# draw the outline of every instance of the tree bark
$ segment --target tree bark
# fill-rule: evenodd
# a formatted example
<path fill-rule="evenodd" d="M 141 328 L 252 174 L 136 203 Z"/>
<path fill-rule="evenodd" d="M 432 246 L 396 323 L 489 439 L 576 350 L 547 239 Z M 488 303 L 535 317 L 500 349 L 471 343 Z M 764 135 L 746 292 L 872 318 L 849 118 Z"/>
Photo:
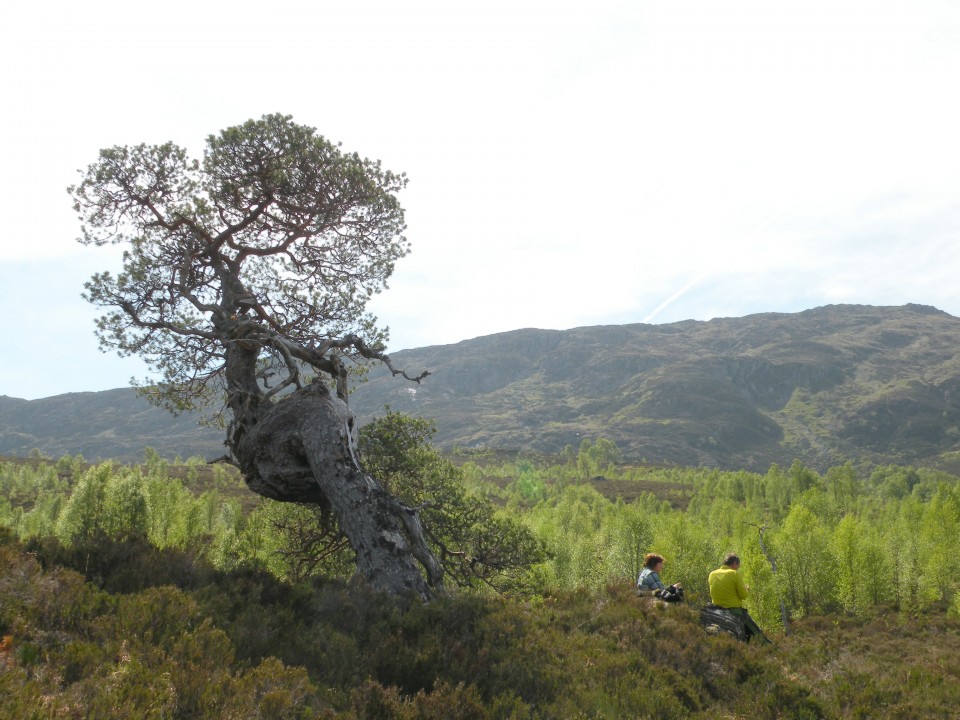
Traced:
<path fill-rule="evenodd" d="M 755 525 L 752 525 L 758 530 L 759 538 L 759 545 L 761 550 L 771 566 L 772 573 L 775 577 L 778 571 L 776 560 L 769 552 L 764 542 L 764 533 L 766 528 Z M 779 599 L 779 606 L 781 613 L 781 619 L 784 629 L 784 634 L 790 636 L 789 615 L 784 599 Z"/>
<path fill-rule="evenodd" d="M 357 570 L 374 588 L 395 595 L 414 593 L 426 600 L 442 590 L 442 568 L 425 542 L 416 512 L 402 504 L 361 468 L 356 451 L 356 430 L 354 416 L 345 402 L 333 396 L 322 381 L 316 381 L 276 403 L 264 403 L 254 425 L 248 420 L 231 437 L 236 439 L 231 445 L 249 488 L 262 496 L 281 501 L 315 503 L 332 510 L 356 555 Z M 423 566 L 426 576 L 418 568 L 417 561 Z"/>

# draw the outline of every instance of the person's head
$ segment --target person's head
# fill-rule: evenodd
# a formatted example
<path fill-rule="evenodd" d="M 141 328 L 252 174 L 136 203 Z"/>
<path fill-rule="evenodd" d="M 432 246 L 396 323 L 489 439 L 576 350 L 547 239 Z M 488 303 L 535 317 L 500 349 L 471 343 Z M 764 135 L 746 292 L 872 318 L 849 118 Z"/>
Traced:
<path fill-rule="evenodd" d="M 723 565 L 730 568 L 735 570 L 739 568 L 740 564 L 740 558 L 735 554 L 731 553 L 726 556 L 723 561 Z"/>
<path fill-rule="evenodd" d="M 663 557 L 654 553 L 648 553 L 644 559 L 644 567 L 651 570 L 659 572 L 660 569 L 664 561 Z"/>

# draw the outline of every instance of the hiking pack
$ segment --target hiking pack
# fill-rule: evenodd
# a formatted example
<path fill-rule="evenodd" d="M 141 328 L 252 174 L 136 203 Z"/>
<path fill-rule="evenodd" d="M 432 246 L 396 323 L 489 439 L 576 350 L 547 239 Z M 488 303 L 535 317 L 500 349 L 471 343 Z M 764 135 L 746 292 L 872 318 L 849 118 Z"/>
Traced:
<path fill-rule="evenodd" d="M 684 600 L 684 592 L 683 588 L 672 585 L 659 590 L 654 591 L 653 595 L 666 602 L 678 602 Z"/>

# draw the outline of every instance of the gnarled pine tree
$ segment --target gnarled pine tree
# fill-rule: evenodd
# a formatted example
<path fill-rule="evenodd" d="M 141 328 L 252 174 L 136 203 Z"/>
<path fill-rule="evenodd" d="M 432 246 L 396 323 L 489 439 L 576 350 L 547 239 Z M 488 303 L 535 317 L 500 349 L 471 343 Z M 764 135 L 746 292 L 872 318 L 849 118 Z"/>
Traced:
<path fill-rule="evenodd" d="M 271 499 L 319 504 L 333 512 L 356 554 L 358 572 L 377 588 L 393 594 L 415 592 L 425 599 L 442 588 L 442 568 L 425 543 L 418 516 L 361 469 L 356 456 L 356 426 L 347 402 L 345 358 L 364 358 L 384 362 L 397 375 L 383 351 L 385 336 L 365 308 L 368 298 L 383 289 L 397 259 L 408 253 L 403 211 L 396 197 L 407 180 L 371 161 L 341 151 L 310 128 L 281 115 L 269 115 L 209 136 L 201 163 L 174 144 L 106 148 L 70 190 L 82 224 L 81 244 L 125 244 L 122 272 L 96 274 L 86 285 L 86 299 L 106 310 L 97 322 L 101 347 L 143 357 L 157 375 L 145 389 L 155 403 L 176 411 L 204 406 L 221 394 L 229 420 L 226 445 L 252 491 Z"/>

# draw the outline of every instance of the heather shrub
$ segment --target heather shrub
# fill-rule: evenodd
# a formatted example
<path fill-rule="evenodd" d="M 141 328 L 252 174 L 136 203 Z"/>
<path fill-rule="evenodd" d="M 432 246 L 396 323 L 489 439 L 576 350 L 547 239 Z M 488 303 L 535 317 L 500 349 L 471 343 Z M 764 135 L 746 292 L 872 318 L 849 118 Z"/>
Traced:
<path fill-rule="evenodd" d="M 396 687 L 385 687 L 377 681 L 369 680 L 352 692 L 352 708 L 357 720 L 446 720 L 451 717 L 466 720 L 487 720 L 495 717 L 479 697 L 475 689 L 461 684 L 453 687 L 443 682 L 432 692 L 420 691 L 411 697 L 403 695 Z"/>
<path fill-rule="evenodd" d="M 234 680 L 231 695 L 224 704 L 221 716 L 235 720 L 284 720 L 298 718 L 313 720 L 335 716 L 334 712 L 318 699 L 316 689 L 311 683 L 307 672 L 302 668 L 288 667 L 275 658 L 270 657 Z"/>

